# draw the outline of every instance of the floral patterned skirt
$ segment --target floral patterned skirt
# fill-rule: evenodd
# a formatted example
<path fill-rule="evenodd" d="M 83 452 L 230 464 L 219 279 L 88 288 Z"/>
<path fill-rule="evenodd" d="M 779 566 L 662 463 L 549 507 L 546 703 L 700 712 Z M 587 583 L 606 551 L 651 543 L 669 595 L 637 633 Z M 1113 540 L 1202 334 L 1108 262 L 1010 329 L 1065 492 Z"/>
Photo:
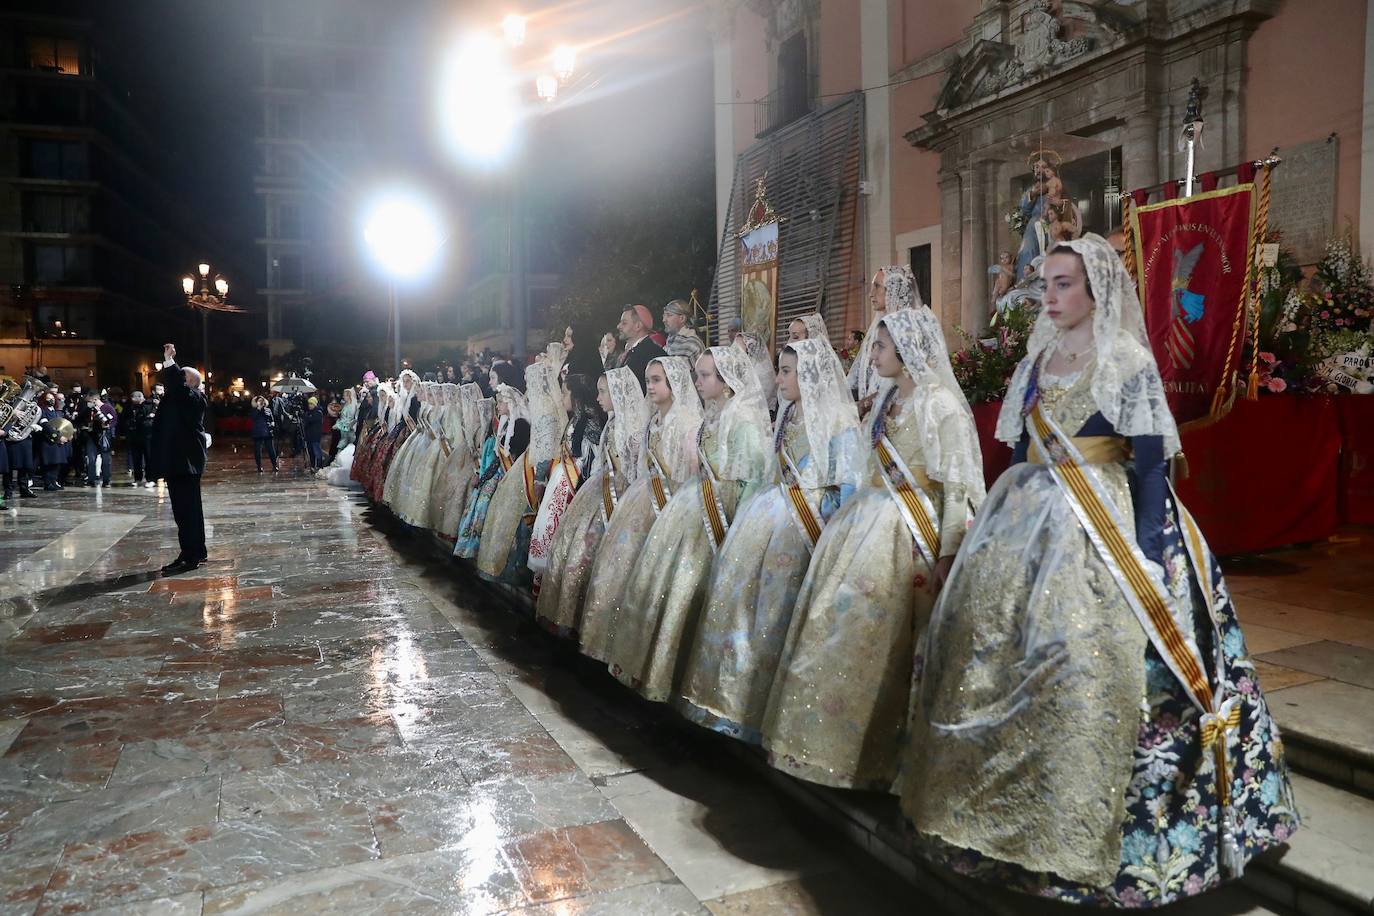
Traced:
<path fill-rule="evenodd" d="M 1078 904 L 1132 908 L 1163 906 L 1216 887 L 1227 879 L 1219 864 L 1214 753 L 1200 747 L 1200 714 L 1151 643 L 1146 650 L 1146 709 L 1142 710 L 1123 823 L 1120 866 L 1114 881 L 1106 887 L 1087 887 L 990 858 L 923 836 L 920 841 L 924 854 L 960 873 L 1028 893 Z M 1270 714 L 1218 563 L 1209 555 L 1224 662 L 1225 693 L 1241 697 L 1241 725 L 1229 745 L 1233 826 L 1244 861 L 1288 839 L 1300 825 L 1283 755 L 1281 736 Z M 1187 594 L 1193 579 L 1171 500 L 1165 530 L 1165 565 L 1172 592 Z M 1204 605 L 1193 583 L 1194 631 L 1204 658 L 1211 658 L 1212 630 L 1205 617 Z"/>
<path fill-rule="evenodd" d="M 473 559 L 477 556 L 488 510 L 493 496 L 506 473 L 498 466 L 473 489 L 463 516 L 459 524 L 453 555 L 460 558 Z"/>

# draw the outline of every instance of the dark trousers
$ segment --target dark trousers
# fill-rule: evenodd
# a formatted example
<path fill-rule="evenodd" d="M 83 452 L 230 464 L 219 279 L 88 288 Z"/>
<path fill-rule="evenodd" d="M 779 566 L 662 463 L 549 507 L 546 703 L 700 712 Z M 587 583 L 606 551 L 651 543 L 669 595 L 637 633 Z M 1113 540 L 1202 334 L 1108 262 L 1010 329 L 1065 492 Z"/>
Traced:
<path fill-rule="evenodd" d="M 264 453 L 268 456 L 274 469 L 278 468 L 278 454 L 274 438 L 253 438 L 254 458 L 257 470 L 262 471 L 262 460 Z"/>
<path fill-rule="evenodd" d="M 44 466 L 44 479 L 45 485 L 50 486 L 59 483 L 59 476 L 65 476 L 62 472 L 66 470 L 67 465 L 49 464 Z"/>
<path fill-rule="evenodd" d="M 174 518 L 177 525 L 181 559 L 203 559 L 207 556 L 200 485 L 200 477 L 195 475 L 177 475 L 165 478 Z"/>
<path fill-rule="evenodd" d="M 329 460 L 332 461 L 338 454 L 341 444 L 342 435 L 339 429 L 335 428 L 331 431 L 330 438 Z"/>
<path fill-rule="evenodd" d="M 94 483 L 97 478 L 97 456 L 101 459 L 99 472 L 99 479 L 106 486 L 110 485 L 112 470 L 112 452 L 109 447 L 101 448 L 101 444 L 96 438 L 88 438 L 85 443 L 85 468 L 86 478 L 88 482 Z"/>
<path fill-rule="evenodd" d="M 129 441 L 128 446 L 128 463 L 135 483 L 143 482 L 145 477 L 147 452 L 145 443 L 141 442 Z"/>
<path fill-rule="evenodd" d="M 321 442 L 318 438 L 313 440 L 307 440 L 306 445 L 310 458 L 312 469 L 317 469 L 324 466 L 323 454 Z"/>

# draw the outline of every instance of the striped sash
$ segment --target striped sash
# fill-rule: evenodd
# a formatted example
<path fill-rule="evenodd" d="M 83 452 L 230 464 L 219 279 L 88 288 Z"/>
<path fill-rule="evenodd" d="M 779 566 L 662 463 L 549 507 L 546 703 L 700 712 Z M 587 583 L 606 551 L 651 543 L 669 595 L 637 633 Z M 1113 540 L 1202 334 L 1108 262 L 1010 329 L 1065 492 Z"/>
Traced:
<path fill-rule="evenodd" d="M 728 530 L 725 510 L 717 492 L 717 478 L 704 450 L 698 445 L 698 456 L 700 468 L 700 482 L 704 511 L 703 515 L 709 544 L 714 555 L 724 540 Z"/>
<path fill-rule="evenodd" d="M 653 506 L 655 517 L 659 514 L 667 503 L 672 494 L 667 475 L 663 472 L 661 460 L 657 454 L 646 442 L 646 452 L 649 475 L 650 488 L 653 496 Z"/>
<path fill-rule="evenodd" d="M 779 446 L 776 451 L 785 500 L 795 523 L 803 535 L 808 551 L 812 550 L 820 537 L 823 525 L 816 507 L 811 504 L 806 492 L 799 484 L 799 471 L 784 447 Z"/>
<path fill-rule="evenodd" d="M 893 498 L 918 549 L 928 565 L 933 569 L 938 559 L 940 536 L 934 520 L 937 516 L 935 506 L 885 434 L 879 437 L 875 447 L 881 470 L 881 478 L 885 487 Z"/>
<path fill-rule="evenodd" d="M 1227 755 L 1228 744 L 1240 727 L 1240 695 L 1224 696 L 1223 652 L 1213 607 L 1214 597 L 1208 552 L 1197 525 L 1180 501 L 1174 497 L 1194 575 L 1206 603 L 1216 648 L 1215 691 L 1209 682 L 1207 669 L 1193 635 L 1183 630 L 1170 610 L 1163 584 L 1150 575 L 1143 552 L 1130 534 L 1096 474 L 1072 442 L 1036 402 L 1028 415 L 1034 430 L 1031 439 L 1103 561 L 1112 574 L 1153 646 L 1183 687 L 1193 705 L 1201 712 L 1200 733 L 1202 748 L 1214 752 L 1219 808 L 1219 846 L 1221 862 L 1233 876 L 1241 873 L 1243 864 L 1231 814 L 1231 778 Z"/>

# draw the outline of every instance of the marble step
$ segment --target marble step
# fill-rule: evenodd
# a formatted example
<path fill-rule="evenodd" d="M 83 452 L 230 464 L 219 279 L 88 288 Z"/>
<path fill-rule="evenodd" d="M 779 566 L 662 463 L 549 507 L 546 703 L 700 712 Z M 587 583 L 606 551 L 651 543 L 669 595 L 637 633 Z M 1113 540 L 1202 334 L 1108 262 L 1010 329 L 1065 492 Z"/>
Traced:
<path fill-rule="evenodd" d="M 1292 780 L 1303 825 L 1286 847 L 1253 860 L 1242 882 L 1251 890 L 1304 916 L 1325 916 L 1338 913 L 1374 913 L 1374 800 L 1296 773 Z"/>
<path fill-rule="evenodd" d="M 1281 730 L 1288 763 L 1292 769 L 1338 788 L 1374 798 L 1374 689 L 1334 679 L 1327 679 L 1265 693 L 1272 713 Z"/>
<path fill-rule="evenodd" d="M 1252 862 L 1243 880 L 1169 908 L 1170 916 L 1325 916 L 1374 912 L 1374 801 L 1329 783 L 1322 772 L 1318 777 L 1293 776 L 1304 826 L 1287 847 Z M 927 864 L 914 854 L 895 799 L 885 795 L 834 790 L 797 780 L 772 768 L 754 750 L 683 723 L 684 736 L 698 740 L 721 740 L 750 762 L 777 788 L 836 829 L 838 834 L 920 889 L 929 901 L 950 913 L 975 912 L 991 916 L 1064 915 L 1077 909 L 990 886 Z M 1327 747 L 1326 759 L 1343 759 L 1360 750 L 1343 732 L 1339 717 L 1311 715 L 1314 708 L 1332 709 L 1332 693 L 1345 685 L 1327 681 L 1276 691 L 1271 703 L 1289 748 Z M 516 589 L 472 577 L 495 600 L 529 614 L 534 609 L 530 596 Z M 450 548 L 435 537 L 433 547 L 447 557 Z M 1334 707 L 1348 709 L 1352 698 L 1341 695 Z M 1323 689 L 1298 693 L 1305 687 Z M 1354 770 L 1346 781 L 1353 784 Z"/>

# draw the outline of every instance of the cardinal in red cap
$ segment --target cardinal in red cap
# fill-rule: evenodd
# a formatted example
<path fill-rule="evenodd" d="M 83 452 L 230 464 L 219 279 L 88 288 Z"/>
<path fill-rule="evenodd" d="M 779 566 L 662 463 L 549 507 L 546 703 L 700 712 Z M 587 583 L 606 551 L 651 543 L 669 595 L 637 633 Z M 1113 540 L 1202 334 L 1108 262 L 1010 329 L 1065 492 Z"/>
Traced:
<path fill-rule="evenodd" d="M 651 337 L 653 329 L 653 316 L 649 309 L 641 304 L 624 306 L 617 328 L 618 336 L 626 344 L 618 366 L 630 368 L 638 380 L 642 391 L 645 386 L 645 373 L 648 363 L 654 359 L 668 355 L 662 346 Z"/>

